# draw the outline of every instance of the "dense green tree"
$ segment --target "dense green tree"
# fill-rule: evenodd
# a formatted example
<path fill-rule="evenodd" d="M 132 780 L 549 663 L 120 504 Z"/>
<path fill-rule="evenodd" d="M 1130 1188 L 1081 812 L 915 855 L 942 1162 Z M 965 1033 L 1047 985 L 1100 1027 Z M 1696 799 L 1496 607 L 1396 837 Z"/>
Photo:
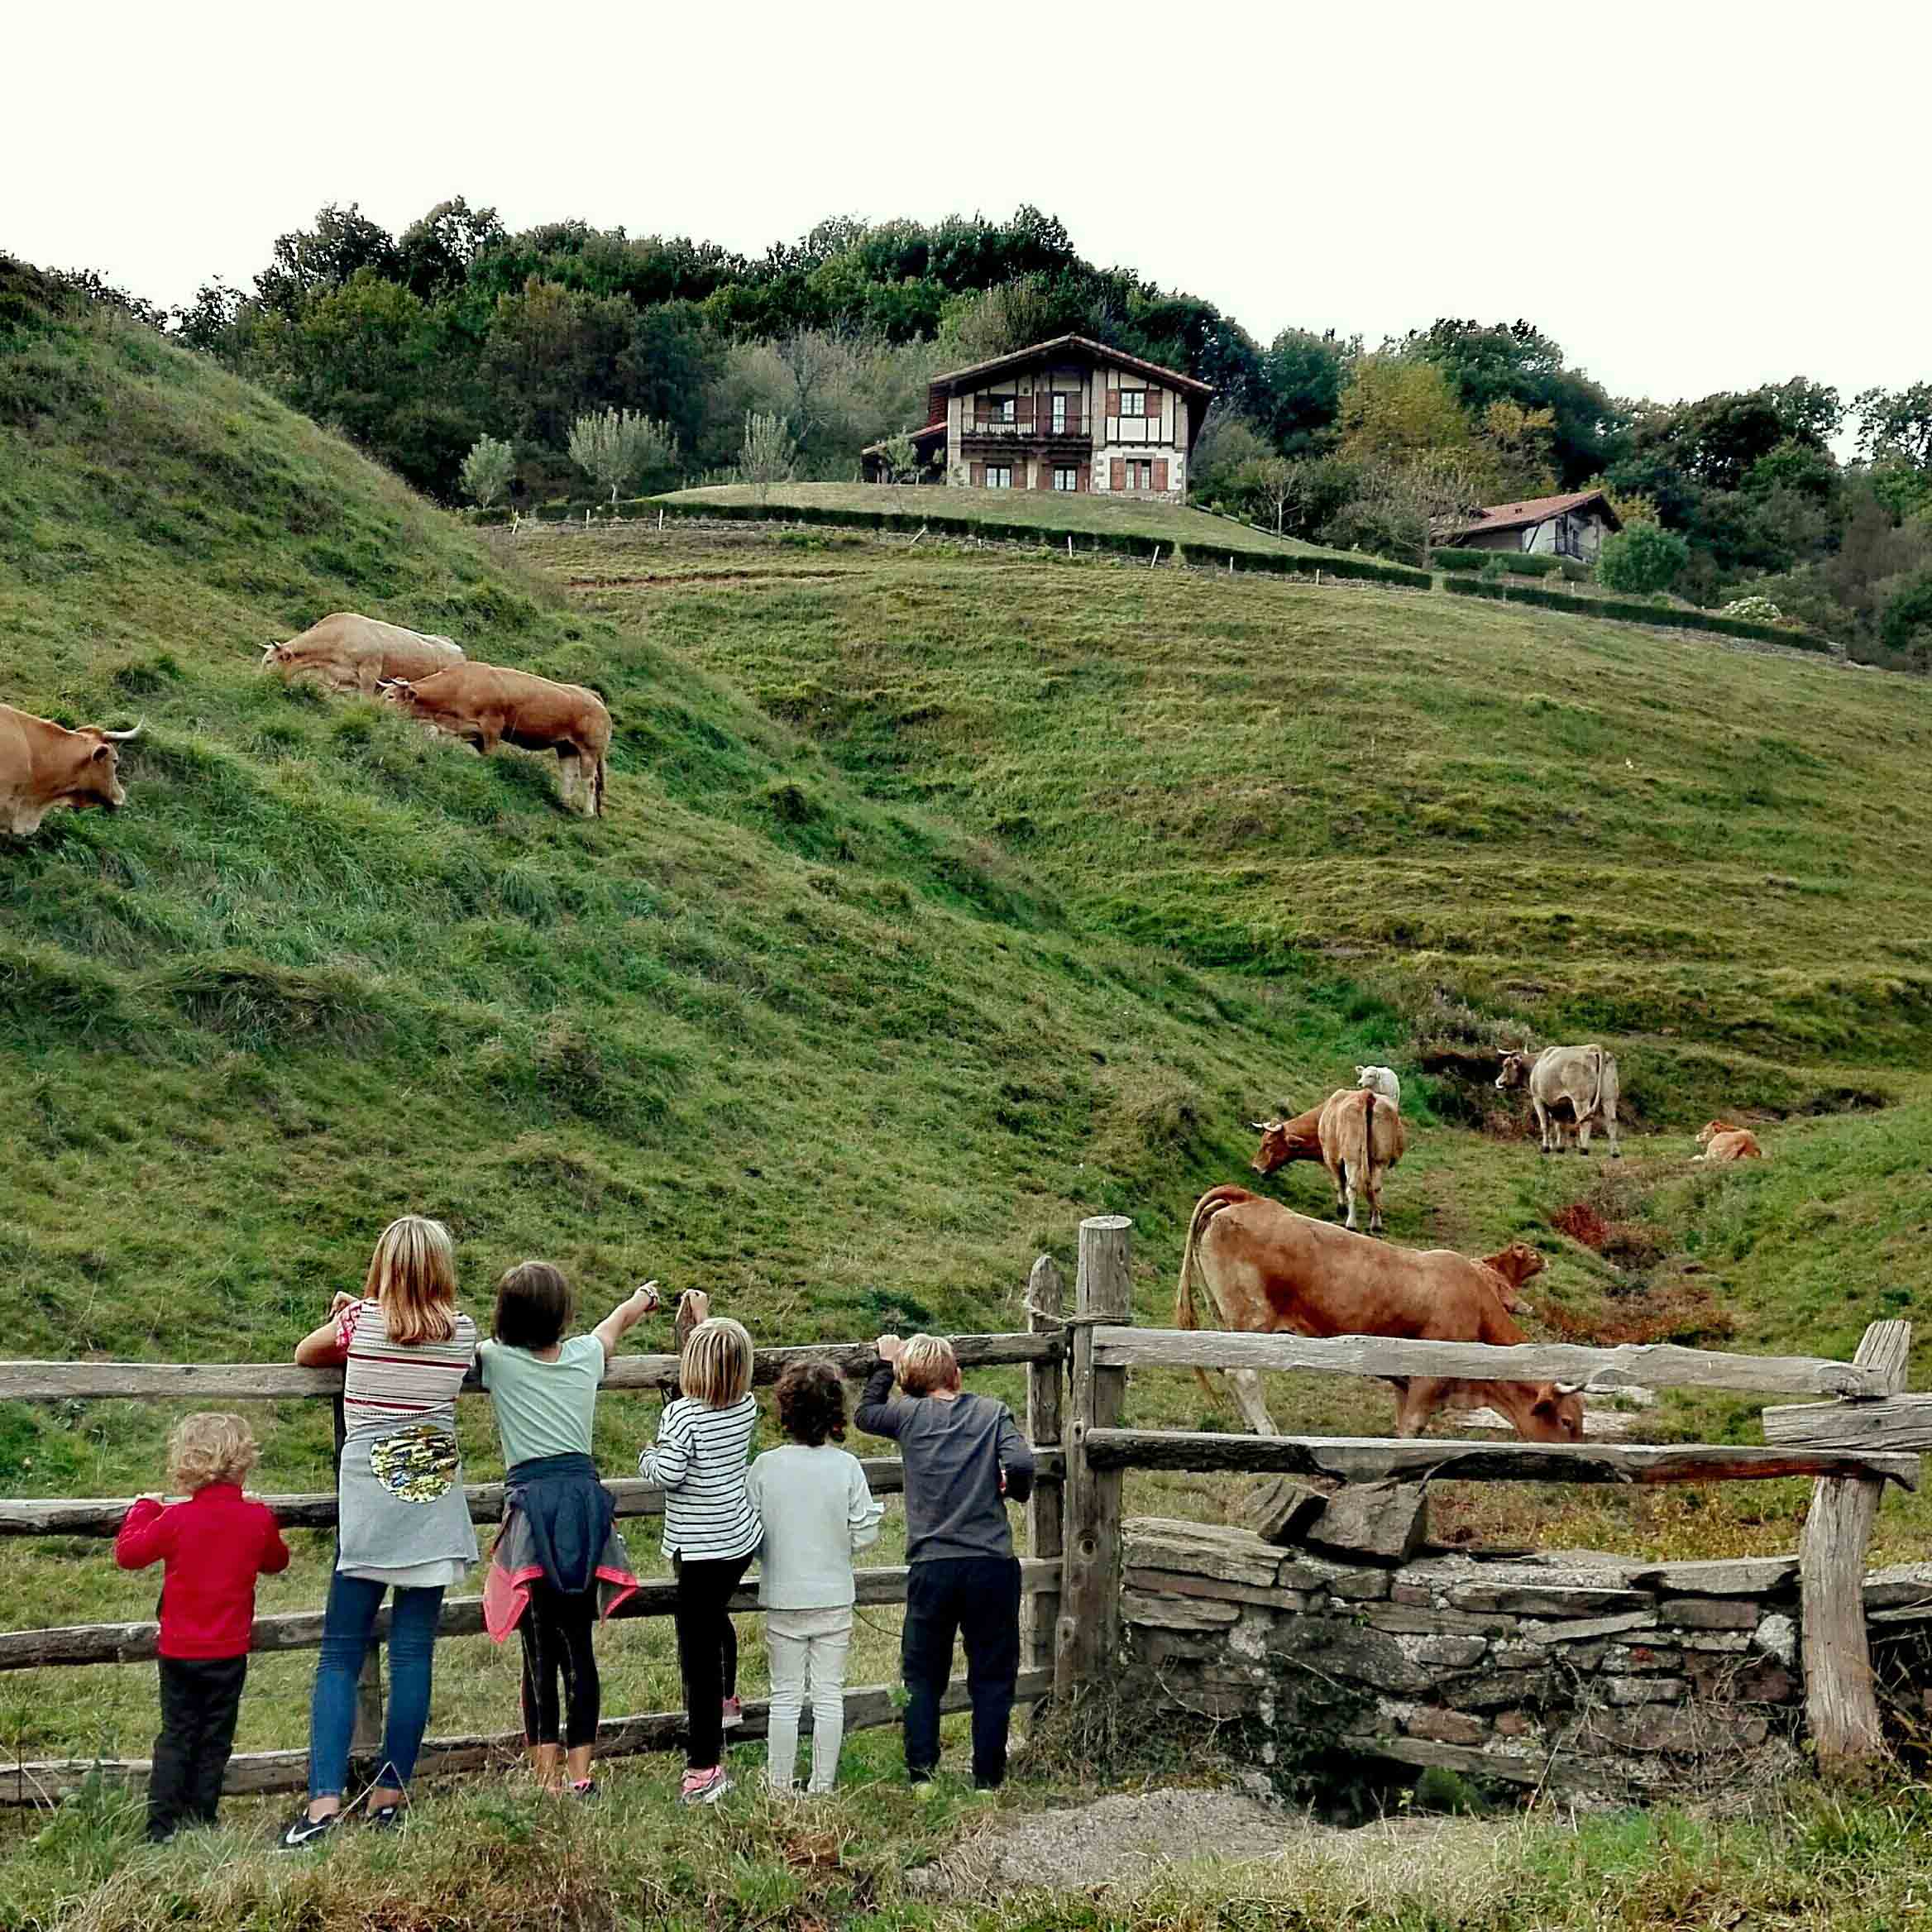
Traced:
<path fill-rule="evenodd" d="M 1647 595 L 1668 591 L 1690 563 L 1690 545 L 1682 535 L 1655 525 L 1639 524 L 1619 532 L 1604 540 L 1596 566 L 1600 580 L 1607 588 L 1629 594 Z"/>
<path fill-rule="evenodd" d="M 1257 414 L 1279 450 L 1295 456 L 1309 454 L 1331 440 L 1352 361 L 1360 351 L 1360 339 L 1340 339 L 1331 331 L 1321 335 L 1292 328 L 1279 333 L 1260 359 L 1258 375 L 1261 399 Z"/>

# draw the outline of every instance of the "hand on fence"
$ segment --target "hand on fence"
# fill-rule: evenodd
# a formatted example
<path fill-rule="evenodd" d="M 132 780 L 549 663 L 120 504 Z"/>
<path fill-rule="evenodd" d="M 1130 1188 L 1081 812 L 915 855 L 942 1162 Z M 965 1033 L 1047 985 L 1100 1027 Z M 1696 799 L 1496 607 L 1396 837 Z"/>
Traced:
<path fill-rule="evenodd" d="M 347 1309 L 357 1306 L 361 1298 L 347 1291 L 339 1291 L 332 1297 L 328 1313 L 328 1319 L 332 1320 L 337 1317 Z"/>

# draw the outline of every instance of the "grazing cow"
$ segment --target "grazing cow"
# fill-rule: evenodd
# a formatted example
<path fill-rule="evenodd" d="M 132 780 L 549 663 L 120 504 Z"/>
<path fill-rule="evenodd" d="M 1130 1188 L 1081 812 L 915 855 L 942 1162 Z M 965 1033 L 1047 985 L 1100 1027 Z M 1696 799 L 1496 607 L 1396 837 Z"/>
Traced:
<path fill-rule="evenodd" d="M 1698 1144 L 1706 1150 L 1692 1160 L 1716 1165 L 1746 1160 L 1763 1160 L 1764 1154 L 1754 1134 L 1748 1130 L 1720 1120 L 1712 1120 L 1696 1136 Z"/>
<path fill-rule="evenodd" d="M 532 751 L 555 750 L 562 763 L 563 801 L 591 816 L 603 814 L 611 719 L 600 697 L 586 687 L 562 684 L 523 672 L 476 662 L 464 662 L 425 678 L 384 681 L 380 695 L 438 730 L 459 738 L 486 756 L 501 742 Z"/>
<path fill-rule="evenodd" d="M 1357 1088 L 1373 1091 L 1394 1106 L 1399 1107 L 1401 1101 L 1400 1083 L 1395 1073 L 1387 1067 L 1374 1065 L 1356 1065 Z"/>
<path fill-rule="evenodd" d="M 1203 1284 L 1222 1327 L 1251 1332 L 1294 1332 L 1317 1337 L 1362 1335 L 1513 1345 L 1525 1338 L 1510 1315 L 1519 1285 L 1541 1270 L 1542 1258 L 1519 1243 L 1480 1263 L 1447 1250 L 1418 1251 L 1394 1247 L 1302 1216 L 1240 1188 L 1223 1186 L 1203 1195 L 1193 1213 L 1182 1259 L 1174 1315 L 1178 1328 L 1198 1327 L 1193 1287 Z M 1576 1390 L 1560 1384 L 1390 1377 L 1398 1391 L 1397 1434 L 1419 1435 L 1433 1412 L 1451 1397 L 1499 1408 L 1525 1440 L 1576 1442 L 1582 1436 L 1582 1406 Z M 1245 1419 L 1259 1434 L 1275 1433 L 1262 1395 L 1259 1371 L 1227 1372 Z"/>
<path fill-rule="evenodd" d="M 1356 1195 L 1359 1189 L 1369 1203 L 1370 1233 L 1383 1231 L 1380 1188 L 1386 1171 L 1398 1163 L 1406 1149 L 1406 1130 L 1398 1108 L 1369 1089 L 1337 1089 L 1319 1108 L 1289 1120 L 1250 1123 L 1265 1136 L 1251 1167 L 1263 1175 L 1296 1159 L 1320 1159 L 1336 1188 L 1337 1212 L 1345 1215 L 1346 1227 L 1356 1227 Z"/>
<path fill-rule="evenodd" d="M 126 731 L 109 731 L 94 725 L 73 729 L 0 704 L 0 830 L 25 837 L 38 830 L 46 813 L 55 807 L 119 809 L 126 799 L 118 776 L 119 746 L 140 734 L 141 723 Z"/>
<path fill-rule="evenodd" d="M 299 677 L 314 678 L 331 691 L 356 691 L 373 696 L 383 679 L 427 677 L 466 660 L 464 651 L 447 637 L 422 634 L 356 613 L 333 613 L 294 638 L 265 646 L 258 669 L 279 671 L 287 681 Z"/>
<path fill-rule="evenodd" d="M 1609 1137 L 1612 1158 L 1621 1158 L 1616 1117 L 1620 1090 L 1616 1059 L 1597 1045 L 1571 1047 L 1552 1046 L 1535 1057 L 1526 1052 L 1504 1052 L 1495 1085 L 1499 1091 L 1527 1085 L 1539 1131 L 1542 1153 L 1563 1151 L 1563 1125 L 1555 1109 L 1566 1102 L 1573 1112 L 1581 1154 L 1588 1155 L 1593 1126 L 1602 1126 Z"/>

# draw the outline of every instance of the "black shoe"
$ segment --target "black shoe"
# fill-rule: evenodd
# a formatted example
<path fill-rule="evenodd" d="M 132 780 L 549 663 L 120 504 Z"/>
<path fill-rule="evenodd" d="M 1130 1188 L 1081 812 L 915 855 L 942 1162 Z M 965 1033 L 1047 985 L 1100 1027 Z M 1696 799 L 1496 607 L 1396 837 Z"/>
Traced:
<path fill-rule="evenodd" d="M 404 1805 L 399 1802 L 395 1805 L 370 1810 L 366 1819 L 366 1828 L 377 1830 L 395 1830 L 401 1827 Z"/>
<path fill-rule="evenodd" d="M 599 1788 L 595 1780 L 586 1780 L 580 1782 L 572 1781 L 567 1787 L 570 1796 L 579 1801 L 590 1801 L 596 1800 L 600 1795 Z"/>
<path fill-rule="evenodd" d="M 286 1852 L 300 1850 L 315 1844 L 332 1833 L 340 1824 L 341 1813 L 337 1812 L 318 1820 L 311 1820 L 305 1807 L 288 1825 L 277 1841 L 275 1849 Z"/>

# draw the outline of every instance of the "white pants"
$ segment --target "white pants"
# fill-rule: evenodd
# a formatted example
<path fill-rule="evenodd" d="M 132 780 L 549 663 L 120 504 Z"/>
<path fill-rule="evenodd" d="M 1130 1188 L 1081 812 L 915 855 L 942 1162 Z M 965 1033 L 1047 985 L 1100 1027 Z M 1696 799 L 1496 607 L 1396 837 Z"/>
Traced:
<path fill-rule="evenodd" d="M 792 1790 L 800 1717 L 809 1683 L 813 1715 L 811 1793 L 829 1792 L 834 1788 L 844 1729 L 844 1686 L 854 1619 L 850 1605 L 828 1609 L 766 1611 L 765 1622 L 770 1681 L 767 1776 L 772 1790 Z"/>

